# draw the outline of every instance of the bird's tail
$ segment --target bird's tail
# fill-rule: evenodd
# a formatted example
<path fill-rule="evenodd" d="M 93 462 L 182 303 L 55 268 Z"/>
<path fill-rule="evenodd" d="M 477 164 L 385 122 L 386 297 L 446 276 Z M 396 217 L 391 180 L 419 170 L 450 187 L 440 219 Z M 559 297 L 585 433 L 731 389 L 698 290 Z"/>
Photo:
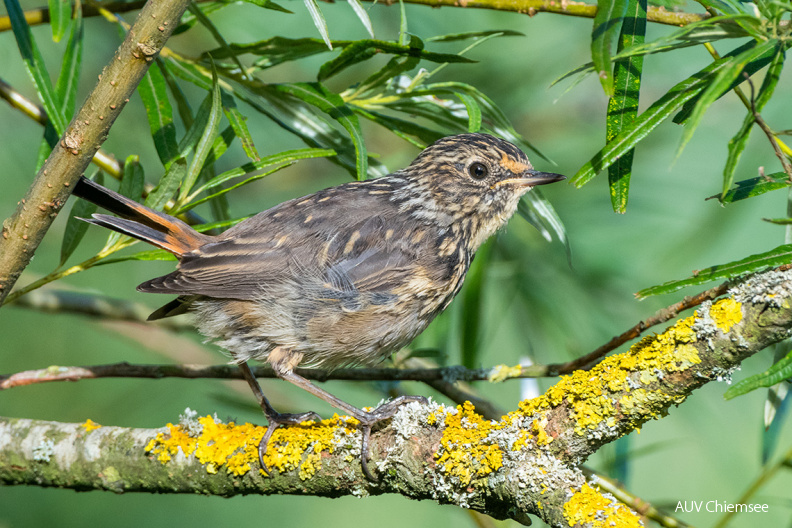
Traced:
<path fill-rule="evenodd" d="M 102 226 L 149 243 L 166 250 L 179 257 L 211 241 L 212 237 L 199 233 L 183 221 L 169 215 L 149 208 L 100 185 L 82 176 L 71 194 L 89 201 L 121 217 L 121 218 L 104 214 L 94 214 L 91 219 L 81 219 L 87 222 Z"/>

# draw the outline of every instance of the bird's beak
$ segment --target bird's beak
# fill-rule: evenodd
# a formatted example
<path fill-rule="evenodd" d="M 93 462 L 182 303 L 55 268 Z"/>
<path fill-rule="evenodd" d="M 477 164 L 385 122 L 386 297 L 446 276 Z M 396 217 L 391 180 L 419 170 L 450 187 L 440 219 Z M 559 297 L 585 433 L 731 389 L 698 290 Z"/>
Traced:
<path fill-rule="evenodd" d="M 497 187 L 504 184 L 517 186 L 518 187 L 530 188 L 538 185 L 542 185 L 560 181 L 565 179 L 565 176 L 559 174 L 542 172 L 531 169 L 523 171 L 521 176 L 516 178 L 511 178 L 497 182 L 493 187 Z"/>
<path fill-rule="evenodd" d="M 542 172 L 531 169 L 523 172 L 522 182 L 526 185 L 534 186 L 552 183 L 564 180 L 566 177 L 561 174 Z"/>

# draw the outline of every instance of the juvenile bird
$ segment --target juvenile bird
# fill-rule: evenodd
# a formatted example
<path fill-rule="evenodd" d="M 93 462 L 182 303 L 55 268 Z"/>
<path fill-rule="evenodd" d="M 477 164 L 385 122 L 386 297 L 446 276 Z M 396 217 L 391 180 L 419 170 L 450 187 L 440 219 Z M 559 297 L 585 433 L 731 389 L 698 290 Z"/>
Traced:
<path fill-rule="evenodd" d="M 277 412 L 268 402 L 247 363 L 250 359 L 270 363 L 277 376 L 304 389 L 357 419 L 363 432 L 362 465 L 367 476 L 368 441 L 372 426 L 393 416 L 402 403 L 425 399 L 403 395 L 368 412 L 346 403 L 293 371 L 298 366 L 333 367 L 375 364 L 412 341 L 452 300 L 460 289 L 476 249 L 512 217 L 521 196 L 535 186 L 564 180 L 563 175 L 535 171 L 525 154 L 513 144 L 486 134 L 464 134 L 443 138 L 426 148 L 408 167 L 382 178 L 348 183 L 290 200 L 245 220 L 217 236 L 202 235 L 181 220 L 146 207 L 84 178 L 76 186 L 73 193 L 118 215 L 95 214 L 88 221 L 166 249 L 179 259 L 177 271 L 139 284 L 138 291 L 179 295 L 149 316 L 152 320 L 193 311 L 197 330 L 229 351 L 252 389 L 269 423 L 259 447 L 260 458 L 266 451 L 270 436 L 279 425 L 320 418 L 316 413 L 286 414 Z"/>

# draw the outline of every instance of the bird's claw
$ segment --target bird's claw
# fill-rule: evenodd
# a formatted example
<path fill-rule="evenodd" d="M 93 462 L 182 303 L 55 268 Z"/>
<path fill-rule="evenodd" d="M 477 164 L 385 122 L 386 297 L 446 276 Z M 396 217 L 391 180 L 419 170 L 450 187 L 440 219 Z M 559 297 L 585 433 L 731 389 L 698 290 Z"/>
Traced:
<path fill-rule="evenodd" d="M 308 412 L 295 414 L 287 413 L 272 413 L 266 414 L 268 422 L 267 430 L 259 442 L 258 451 L 259 460 L 262 471 L 268 476 L 270 476 L 270 471 L 263 461 L 263 457 L 267 450 L 270 438 L 276 429 L 282 425 L 295 425 L 307 421 L 318 421 L 322 419 L 317 413 L 310 411 Z"/>

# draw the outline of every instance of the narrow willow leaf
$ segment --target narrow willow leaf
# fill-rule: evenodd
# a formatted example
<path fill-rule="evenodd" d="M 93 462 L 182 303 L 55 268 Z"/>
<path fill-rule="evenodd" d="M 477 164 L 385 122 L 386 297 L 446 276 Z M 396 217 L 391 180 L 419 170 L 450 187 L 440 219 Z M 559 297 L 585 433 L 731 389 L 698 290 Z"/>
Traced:
<path fill-rule="evenodd" d="M 349 4 L 359 19 L 366 29 L 369 35 L 373 38 L 374 34 L 372 26 L 371 21 L 366 11 L 360 3 L 359 0 L 347 0 Z"/>
<path fill-rule="evenodd" d="M 456 93 L 457 97 L 462 101 L 466 108 L 468 116 L 468 132 L 475 133 L 480 130 L 482 123 L 482 114 L 481 109 L 476 101 L 472 96 L 462 93 Z"/>
<path fill-rule="evenodd" d="M 737 165 L 748 141 L 755 120 L 753 111 L 749 110 L 736 135 L 729 141 L 727 159 L 724 170 L 722 195 L 721 200 L 725 197 L 733 182 Z M 779 46 L 766 74 L 755 102 L 755 109 L 757 113 L 761 112 L 765 105 L 771 98 L 783 67 L 785 54 L 783 48 Z"/>
<path fill-rule="evenodd" d="M 8 15 L 18 47 L 27 71 L 35 86 L 38 95 L 43 105 L 49 120 L 52 124 L 58 136 L 62 135 L 66 129 L 67 123 L 62 106 L 54 90 L 42 56 L 19 4 L 18 0 L 4 0 Z"/>
<path fill-rule="evenodd" d="M 239 139 L 246 154 L 251 160 L 256 161 L 260 160 L 260 157 L 246 123 L 246 117 L 241 114 L 232 95 L 229 94 L 221 90 L 223 109 L 224 113 L 235 133 Z"/>
<path fill-rule="evenodd" d="M 258 161 L 245 164 L 239 167 L 224 172 L 218 175 L 195 190 L 190 198 L 193 198 L 208 189 L 222 184 L 232 179 L 244 176 L 253 172 L 261 170 L 268 166 L 275 165 L 290 164 L 298 160 L 332 156 L 336 155 L 335 151 L 328 149 L 308 149 L 291 150 L 265 157 Z"/>
<path fill-rule="evenodd" d="M 129 261 L 173 261 L 178 260 L 176 256 L 165 250 L 161 249 L 153 249 L 151 250 L 146 250 L 131 254 L 107 258 L 100 261 L 96 264 L 97 266 Z"/>
<path fill-rule="evenodd" d="M 71 16 L 72 7 L 70 0 L 48 0 L 50 23 L 54 42 L 60 42 L 68 29 Z"/>
<path fill-rule="evenodd" d="M 139 161 L 139 156 L 135 155 L 129 155 L 125 161 L 123 170 L 123 174 L 119 188 L 119 193 L 135 201 L 140 201 L 142 198 L 145 180 L 143 168 Z"/>
<path fill-rule="evenodd" d="M 151 132 L 159 158 L 165 168 L 169 169 L 174 160 L 179 157 L 179 150 L 177 141 L 172 108 L 167 93 L 167 86 L 163 75 L 158 65 L 150 68 L 139 85 L 139 92 L 145 108 Z"/>
<path fill-rule="evenodd" d="M 476 31 L 453 34 L 431 37 L 424 39 L 428 42 L 448 42 L 473 39 L 477 39 L 494 35 L 501 36 L 525 36 L 525 34 L 514 30 L 488 30 L 484 31 Z"/>
<path fill-rule="evenodd" d="M 170 71 L 165 61 L 160 56 L 156 59 L 172 97 L 176 103 L 177 110 L 182 123 L 186 129 L 190 129 L 194 122 L 194 115 L 190 104 L 180 85 L 176 81 Z"/>
<path fill-rule="evenodd" d="M 765 53 L 761 55 L 746 65 L 743 71 L 747 75 L 752 76 L 771 62 L 775 54 L 775 50 L 771 48 L 766 49 Z M 682 124 L 686 122 L 692 114 L 694 109 L 698 104 L 699 100 L 703 93 L 699 93 L 698 95 L 685 103 L 677 115 L 674 116 L 673 122 L 677 124 Z M 719 97 L 721 97 L 735 88 L 746 80 L 743 75 L 738 75 L 732 83 L 732 84 L 722 91 Z M 755 46 L 756 42 L 750 42 L 732 51 L 724 57 L 735 57 L 749 48 Z"/>
<path fill-rule="evenodd" d="M 646 110 L 636 118 L 634 122 L 609 142 L 585 164 L 581 167 L 571 181 L 576 187 L 581 187 L 587 183 L 600 172 L 608 167 L 626 152 L 632 148 L 687 101 L 694 97 L 706 87 L 714 75 L 729 63 L 731 56 L 727 56 L 714 62 L 673 87 Z M 736 50 L 741 52 L 755 46 L 755 42 L 750 42 Z"/>
<path fill-rule="evenodd" d="M 627 0 L 598 0 L 596 13 L 593 24 L 591 50 L 594 66 L 606 95 L 613 96 L 613 78 L 610 72 L 611 68 L 611 56 L 612 44 L 622 23 L 627 7 Z"/>
<path fill-rule="evenodd" d="M 78 246 L 87 231 L 89 224 L 81 219 L 90 218 L 97 209 L 97 205 L 82 199 L 76 199 L 69 214 L 64 231 L 61 247 L 60 261 L 59 265 L 62 266 L 73 253 Z M 95 180 L 101 179 L 98 170 L 90 179 Z"/>
<path fill-rule="evenodd" d="M 256 55 L 262 57 L 255 62 L 256 67 L 264 69 L 288 62 L 330 51 L 322 40 L 311 38 L 293 39 L 277 36 L 265 40 L 244 44 L 230 43 L 227 48 L 217 48 L 202 54 L 202 59 L 206 60 L 210 55 L 218 60 L 245 54 Z M 353 41 L 333 41 L 334 46 L 344 47 Z"/>
<path fill-rule="evenodd" d="M 282 91 L 314 106 L 334 119 L 346 129 L 354 145 L 356 160 L 356 178 L 362 180 L 368 178 L 368 156 L 358 118 L 346 104 L 340 96 L 328 89 L 322 83 L 292 83 L 275 85 L 276 90 Z"/>
<path fill-rule="evenodd" d="M 428 61 L 438 63 L 471 63 L 476 62 L 457 54 L 440 53 L 425 51 L 421 42 L 420 46 L 414 44 L 414 38 L 409 45 L 401 45 L 395 42 L 375 40 L 360 40 L 344 47 L 339 56 L 322 65 L 317 78 L 321 81 L 337 74 L 350 66 L 369 59 L 375 55 L 381 53 L 412 56 Z"/>
<path fill-rule="evenodd" d="M 83 45 L 83 24 L 81 4 L 77 2 L 74 8 L 74 19 L 67 44 L 65 49 L 60 73 L 57 80 L 55 89 L 63 108 L 63 115 L 68 121 L 74 115 L 77 91 L 81 68 Z M 66 2 L 70 9 L 70 3 Z"/>
<path fill-rule="evenodd" d="M 212 100 L 212 93 L 206 95 L 198 109 L 192 124 L 187 130 L 179 143 L 178 147 L 180 156 L 187 157 L 195 148 L 206 128 L 211 110 Z"/>
<path fill-rule="evenodd" d="M 770 387 L 782 381 L 792 378 L 792 351 L 772 366 L 765 372 L 751 376 L 741 381 L 728 389 L 724 394 L 724 398 L 728 400 L 748 393 L 759 388 L 765 388 Z"/>
<path fill-rule="evenodd" d="M 271 0 L 242 0 L 248 3 L 261 7 L 289 14 L 293 14 L 293 12 L 285 8 Z"/>
<path fill-rule="evenodd" d="M 246 71 L 239 59 L 237 55 L 233 53 L 225 39 L 217 28 L 203 12 L 199 6 L 195 3 L 191 2 L 188 7 L 189 11 L 195 16 L 199 23 L 207 29 L 215 40 L 220 46 L 234 62 L 238 69 L 241 75 L 246 75 Z"/>
<path fill-rule="evenodd" d="M 204 163 L 211 150 L 217 134 L 222 113 L 221 93 L 216 70 L 212 62 L 212 76 L 213 86 L 211 94 L 211 104 L 205 127 L 200 138 L 195 147 L 195 153 L 182 184 L 177 202 L 177 209 L 185 202 L 192 190 L 204 165 Z"/>
<path fill-rule="evenodd" d="M 571 263 L 571 248 L 564 225 L 554 208 L 550 203 L 543 195 L 539 189 L 534 188 L 522 198 L 518 205 L 518 214 L 538 230 L 545 240 L 550 242 L 555 238 L 564 245 L 568 259 Z"/>
<path fill-rule="evenodd" d="M 779 225 L 792 225 L 792 218 L 777 218 L 775 219 L 763 218 L 764 221 L 774 224 Z"/>
<path fill-rule="evenodd" d="M 193 201 L 182 207 L 178 210 L 179 214 L 189 210 L 196 206 L 209 201 L 213 201 L 225 196 L 225 194 L 238 188 L 263 178 L 290 166 L 294 163 L 285 163 L 283 164 L 277 165 L 270 169 L 265 171 L 263 171 L 229 187 L 220 189 L 220 190 L 203 198 Z"/>
<path fill-rule="evenodd" d="M 179 157 L 171 163 L 170 167 L 160 181 L 159 184 L 146 198 L 145 205 L 153 209 L 160 210 L 171 200 L 178 189 L 187 171 L 187 160 L 183 157 Z"/>
<path fill-rule="evenodd" d="M 372 110 L 368 110 L 358 107 L 352 106 L 353 110 L 358 114 L 365 118 L 382 126 L 393 133 L 422 149 L 441 138 L 449 134 L 420 125 L 413 120 L 406 120 L 377 112 Z"/>
<path fill-rule="evenodd" d="M 642 55 L 614 62 L 614 96 L 609 99 L 607 111 L 606 128 L 606 142 L 611 140 L 624 130 L 637 117 L 643 62 Z M 625 214 L 628 199 L 632 165 L 635 148 L 628 151 L 609 167 L 609 186 L 612 205 L 614 212 Z M 646 0 L 629 0 L 625 18 L 619 40 L 618 51 L 643 43 L 646 30 Z"/>
<path fill-rule="evenodd" d="M 185 32 L 195 26 L 199 22 L 193 14 L 186 10 L 182 17 L 179 26 L 175 29 L 173 34 L 174 36 Z M 222 9 L 228 5 L 230 5 L 230 2 L 220 1 L 214 2 L 210 1 L 201 2 L 199 6 L 204 15 L 208 16 Z"/>
<path fill-rule="evenodd" d="M 747 64 L 776 49 L 779 44 L 777 40 L 769 40 L 758 44 L 753 48 L 742 53 L 728 62 L 708 84 L 698 101 L 685 125 L 680 144 L 677 150 L 677 158 L 686 145 L 689 141 L 707 109 L 723 94 L 728 91 L 744 70 Z"/>
<path fill-rule="evenodd" d="M 637 298 L 642 299 L 650 296 L 671 293 L 688 286 L 698 285 L 717 280 L 734 278 L 747 273 L 756 272 L 770 267 L 788 263 L 792 260 L 792 244 L 779 246 L 768 252 L 752 255 L 743 259 L 720 265 L 712 266 L 699 271 L 689 278 L 671 281 L 639 291 L 635 294 Z"/>
<path fill-rule="evenodd" d="M 399 0 L 400 12 L 400 24 L 399 39 L 399 43 L 403 45 L 407 44 L 408 38 L 408 23 L 406 13 L 405 4 L 403 0 Z"/>
<path fill-rule="evenodd" d="M 783 172 L 779 172 L 737 182 L 733 188 L 729 189 L 726 193 L 711 196 L 707 199 L 716 198 L 720 198 L 721 203 L 731 203 L 753 197 L 758 196 L 767 192 L 776 190 L 790 186 L 787 175 Z"/>
<path fill-rule="evenodd" d="M 464 285 L 460 293 L 459 305 L 461 322 L 460 327 L 461 365 L 468 368 L 476 368 L 481 365 L 480 354 L 482 339 L 483 294 L 492 251 L 492 240 L 480 247 L 467 275 Z"/>
<path fill-rule="evenodd" d="M 303 0 L 315 25 L 327 47 L 332 50 L 333 48 L 329 35 L 326 21 L 320 9 L 316 0 Z"/>

